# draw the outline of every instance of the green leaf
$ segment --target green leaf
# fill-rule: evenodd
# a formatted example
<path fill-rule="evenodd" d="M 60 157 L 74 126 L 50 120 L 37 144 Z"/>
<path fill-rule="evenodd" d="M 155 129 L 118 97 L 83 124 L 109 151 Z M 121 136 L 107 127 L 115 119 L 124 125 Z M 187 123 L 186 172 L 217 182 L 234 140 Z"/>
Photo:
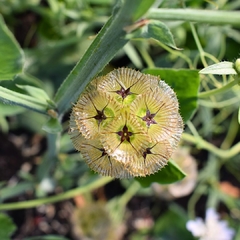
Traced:
<path fill-rule="evenodd" d="M 19 45 L 15 39 L 13 35 L 7 27 L 1 15 L 0 16 L 0 67 L 0 80 L 12 80 L 16 74 L 20 73 L 22 71 L 24 54 Z"/>
<path fill-rule="evenodd" d="M 163 23 L 159 21 L 155 20 L 149 20 L 147 24 L 128 34 L 127 34 L 126 38 L 129 39 L 147 39 L 151 38 L 156 40 L 175 49 L 179 49 L 176 46 L 174 41 L 173 36 L 169 28 Z"/>
<path fill-rule="evenodd" d="M 37 87 L 35 87 L 28 85 L 21 85 L 17 84 L 16 86 L 20 88 L 21 89 L 25 90 L 28 94 L 36 99 L 38 99 L 42 102 L 46 102 L 51 100 L 50 99 L 46 92 L 42 89 Z"/>
<path fill-rule="evenodd" d="M 33 183 L 27 182 L 21 182 L 14 186 L 8 186 L 1 189 L 0 190 L 0 202 L 12 197 L 17 196 L 24 193 L 25 192 L 31 190 L 33 190 L 34 186 Z"/>
<path fill-rule="evenodd" d="M 173 183 L 177 181 L 182 180 L 186 175 L 174 162 L 170 160 L 168 163 L 168 165 L 156 173 L 152 175 L 148 176 L 144 178 L 138 177 L 134 178 L 141 184 L 142 187 L 148 187 L 154 182 L 161 184 L 168 184 Z"/>
<path fill-rule="evenodd" d="M 190 119 L 197 107 L 198 91 L 200 82 L 199 77 L 199 75 L 197 70 L 182 69 L 173 69 L 157 68 L 154 68 L 150 69 L 146 69 L 142 72 L 158 76 L 174 89 L 174 90 L 177 95 L 179 101 L 180 107 L 180 112 L 184 122 L 188 121 Z"/>
<path fill-rule="evenodd" d="M 11 235 L 12 235 L 17 228 L 16 225 L 15 225 L 10 217 L 2 213 L 0 213 L 0 239 L 6 240 L 10 240 Z"/>
<path fill-rule="evenodd" d="M 58 120 L 59 119 L 54 118 L 50 118 L 45 125 L 43 125 L 42 129 L 47 132 L 53 134 L 57 133 L 62 131 L 62 126 Z"/>
<path fill-rule="evenodd" d="M 236 69 L 235 71 L 234 66 L 232 62 L 229 62 L 225 61 L 215 64 L 211 65 L 201 70 L 199 73 L 204 74 L 211 74 L 222 75 L 237 74 Z"/>
<path fill-rule="evenodd" d="M 43 101 L 41 102 L 37 99 L 33 97 L 10 90 L 1 86 L 0 87 L 0 101 L 1 101 L 6 104 L 11 104 L 20 106 L 42 113 L 46 114 L 46 110 L 48 109 L 48 103 Z"/>
<path fill-rule="evenodd" d="M 137 3 L 136 3 L 138 7 L 137 8 L 134 13 L 133 17 L 133 21 L 134 19 L 135 21 L 142 17 L 153 4 L 156 0 L 149 0 L 145 1 L 140 1 Z"/>

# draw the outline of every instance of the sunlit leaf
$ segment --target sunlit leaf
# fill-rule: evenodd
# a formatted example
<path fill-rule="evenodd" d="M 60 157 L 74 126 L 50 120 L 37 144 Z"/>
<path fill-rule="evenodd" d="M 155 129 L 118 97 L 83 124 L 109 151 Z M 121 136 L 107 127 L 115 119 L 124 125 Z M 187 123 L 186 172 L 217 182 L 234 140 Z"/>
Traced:
<path fill-rule="evenodd" d="M 237 73 L 233 66 L 233 64 L 234 63 L 225 61 L 223 62 L 217 63 L 209 66 L 201 70 L 199 73 L 204 74 L 209 74 L 224 75 L 237 74 Z"/>

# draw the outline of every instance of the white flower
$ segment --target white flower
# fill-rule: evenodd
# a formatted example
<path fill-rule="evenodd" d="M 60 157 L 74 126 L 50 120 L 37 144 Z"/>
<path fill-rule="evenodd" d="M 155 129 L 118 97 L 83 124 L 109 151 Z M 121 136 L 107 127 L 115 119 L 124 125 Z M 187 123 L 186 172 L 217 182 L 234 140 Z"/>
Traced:
<path fill-rule="evenodd" d="M 187 222 L 186 228 L 192 233 L 194 237 L 199 237 L 199 240 L 232 240 L 232 239 L 234 235 L 235 231 L 227 226 L 227 222 L 222 220 L 219 220 L 219 215 L 214 209 L 210 208 L 206 210 L 206 217 L 205 222 L 200 218 L 196 218 L 195 220 L 191 220 Z"/>
<path fill-rule="evenodd" d="M 223 221 L 219 220 L 219 216 L 215 210 L 211 208 L 209 208 L 208 210 L 207 208 L 205 223 L 204 222 L 201 218 L 196 218 L 196 220 L 191 220 L 187 222 L 187 229 L 192 233 L 194 237 L 200 237 L 199 240 L 230 240 L 233 238 L 234 234 L 235 233 L 233 229 L 229 228 L 226 221 Z"/>

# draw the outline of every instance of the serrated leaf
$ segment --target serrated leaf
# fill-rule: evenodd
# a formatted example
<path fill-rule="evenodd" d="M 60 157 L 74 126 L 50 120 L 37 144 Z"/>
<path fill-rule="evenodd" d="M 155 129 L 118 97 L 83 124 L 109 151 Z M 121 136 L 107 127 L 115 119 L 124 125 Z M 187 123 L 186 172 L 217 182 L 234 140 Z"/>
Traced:
<path fill-rule="evenodd" d="M 20 73 L 22 71 L 24 54 L 19 45 L 15 39 L 13 35 L 7 27 L 1 15 L 0 16 L 0 67 L 0 80 L 12 80 L 16 74 Z"/>
<path fill-rule="evenodd" d="M 144 178 L 138 177 L 134 178 L 141 184 L 142 187 L 148 187 L 154 182 L 161 184 L 168 184 L 173 183 L 177 181 L 182 180 L 186 175 L 174 162 L 170 160 L 168 163 L 168 165 L 156 173 L 152 175 L 148 176 Z"/>
<path fill-rule="evenodd" d="M 16 225 L 15 225 L 10 217 L 2 213 L 0 213 L 0 239 L 6 240 L 10 240 L 11 235 L 12 235 L 17 228 Z"/>
<path fill-rule="evenodd" d="M 6 104 L 11 104 L 20 106 L 42 113 L 46 114 L 46 111 L 48 107 L 48 103 L 45 101 L 41 102 L 37 99 L 31 96 L 30 96 L 20 93 L 10 90 L 1 86 L 0 87 L 0 101 L 1 101 Z"/>
<path fill-rule="evenodd" d="M 180 109 L 180 113 L 184 121 L 185 122 L 189 120 L 193 114 L 197 107 L 198 91 L 200 82 L 198 73 L 196 70 L 182 69 L 177 69 L 157 68 L 154 68 L 150 69 L 146 69 L 142 72 L 158 76 L 163 80 L 169 85 L 171 86 L 177 95 L 177 97 L 179 101 Z"/>
<path fill-rule="evenodd" d="M 127 39 L 147 39 L 151 38 L 156 40 L 169 46 L 175 49 L 178 49 L 175 44 L 173 37 L 173 36 L 170 30 L 165 24 L 160 21 L 154 20 L 149 20 L 147 24 L 128 34 L 126 36 Z"/>
<path fill-rule="evenodd" d="M 201 70 L 199 73 L 204 74 L 211 74 L 222 75 L 226 75 L 237 74 L 236 70 L 234 69 L 233 64 L 232 62 L 225 61 L 215 64 L 211 65 Z"/>

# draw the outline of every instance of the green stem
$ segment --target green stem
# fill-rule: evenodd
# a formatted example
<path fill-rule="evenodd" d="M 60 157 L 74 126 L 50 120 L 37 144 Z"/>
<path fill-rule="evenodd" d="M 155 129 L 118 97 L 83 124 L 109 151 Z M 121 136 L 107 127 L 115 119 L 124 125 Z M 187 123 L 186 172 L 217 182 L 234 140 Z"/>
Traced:
<path fill-rule="evenodd" d="M 191 59 L 181 52 L 173 49 L 160 42 L 158 42 L 158 46 L 159 45 L 164 49 L 170 53 L 179 57 L 186 61 L 189 66 L 190 69 L 194 69 Z"/>
<path fill-rule="evenodd" d="M 134 181 L 127 189 L 125 193 L 119 198 L 119 204 L 123 207 L 121 208 L 125 208 L 126 205 L 131 199 L 138 191 L 141 187 L 142 186 L 138 183 L 140 182 Z"/>
<path fill-rule="evenodd" d="M 217 148 L 217 147 L 201 138 L 199 135 L 199 137 L 195 137 L 189 134 L 185 133 L 182 134 L 182 139 L 185 141 L 190 142 L 197 145 L 200 149 L 204 149 L 209 151 L 210 152 L 211 152 L 220 158 L 225 159 L 229 159 L 235 156 L 240 153 L 240 142 L 236 144 L 230 149 L 225 150 Z"/>
<path fill-rule="evenodd" d="M 199 105 L 210 108 L 216 108 L 218 109 L 227 107 L 235 104 L 239 102 L 240 100 L 240 98 L 238 97 L 233 97 L 235 98 L 231 98 L 220 102 L 213 102 L 199 99 L 201 100 L 198 101 Z"/>
<path fill-rule="evenodd" d="M 190 23 L 191 30 L 196 44 L 199 52 L 200 53 L 200 57 L 202 62 L 204 66 L 205 67 L 209 66 L 208 65 L 206 60 L 205 57 L 206 56 L 201 44 L 197 33 L 194 24 Z M 215 86 L 219 86 L 219 84 L 216 79 L 215 79 L 213 75 L 209 75 L 209 76 L 215 85 Z"/>
<path fill-rule="evenodd" d="M 38 166 L 36 174 L 37 176 L 38 181 L 41 181 L 45 178 L 51 176 L 52 173 L 55 168 L 58 161 L 59 144 L 60 138 L 60 133 L 56 134 L 52 134 L 48 133 L 47 136 L 47 144 L 48 148 L 46 154 L 42 159 L 42 163 Z"/>
<path fill-rule="evenodd" d="M 147 65 L 148 68 L 154 68 L 155 66 L 154 62 L 146 49 L 146 47 L 144 46 L 140 46 L 138 49 L 142 56 L 142 57 Z"/>
<path fill-rule="evenodd" d="M 174 21 L 178 20 L 183 21 L 187 21 L 200 23 L 217 24 L 217 25 L 228 24 L 235 26 L 240 26 L 240 11 L 231 11 L 211 10 L 207 10 L 185 9 L 163 9 L 165 8 L 160 9 L 152 8 L 154 9 L 150 9 L 146 15 L 146 18 L 150 19 L 165 20 L 169 20 Z"/>
<path fill-rule="evenodd" d="M 99 179 L 84 186 L 74 189 L 68 191 L 54 196 L 43 198 L 32 200 L 25 201 L 12 203 L 0 204 L 0 210 L 10 210 L 23 209 L 36 207 L 40 205 L 45 204 L 53 203 L 65 200 L 87 192 L 91 191 L 104 185 L 108 183 L 113 180 L 112 178 L 108 177 L 103 177 Z"/>
<path fill-rule="evenodd" d="M 230 89 L 231 88 L 235 85 L 239 83 L 239 79 L 237 78 L 235 78 L 235 79 L 227 84 L 220 88 L 215 89 L 208 91 L 200 93 L 198 95 L 199 98 L 206 98 L 211 96 L 215 94 L 218 94 Z"/>
<path fill-rule="evenodd" d="M 239 125 L 238 121 L 237 120 L 237 113 L 235 112 L 232 116 L 231 122 L 230 122 L 226 136 L 221 145 L 221 148 L 224 149 L 229 149 L 233 143 L 238 133 L 239 132 L 235 130 L 238 129 Z"/>
<path fill-rule="evenodd" d="M 202 195 L 205 194 L 207 190 L 207 186 L 205 184 L 203 185 L 204 184 L 199 184 L 195 190 L 193 194 L 189 200 L 188 203 L 188 215 L 190 219 L 194 219 L 195 217 L 195 209 L 194 211 L 196 204 Z"/>

